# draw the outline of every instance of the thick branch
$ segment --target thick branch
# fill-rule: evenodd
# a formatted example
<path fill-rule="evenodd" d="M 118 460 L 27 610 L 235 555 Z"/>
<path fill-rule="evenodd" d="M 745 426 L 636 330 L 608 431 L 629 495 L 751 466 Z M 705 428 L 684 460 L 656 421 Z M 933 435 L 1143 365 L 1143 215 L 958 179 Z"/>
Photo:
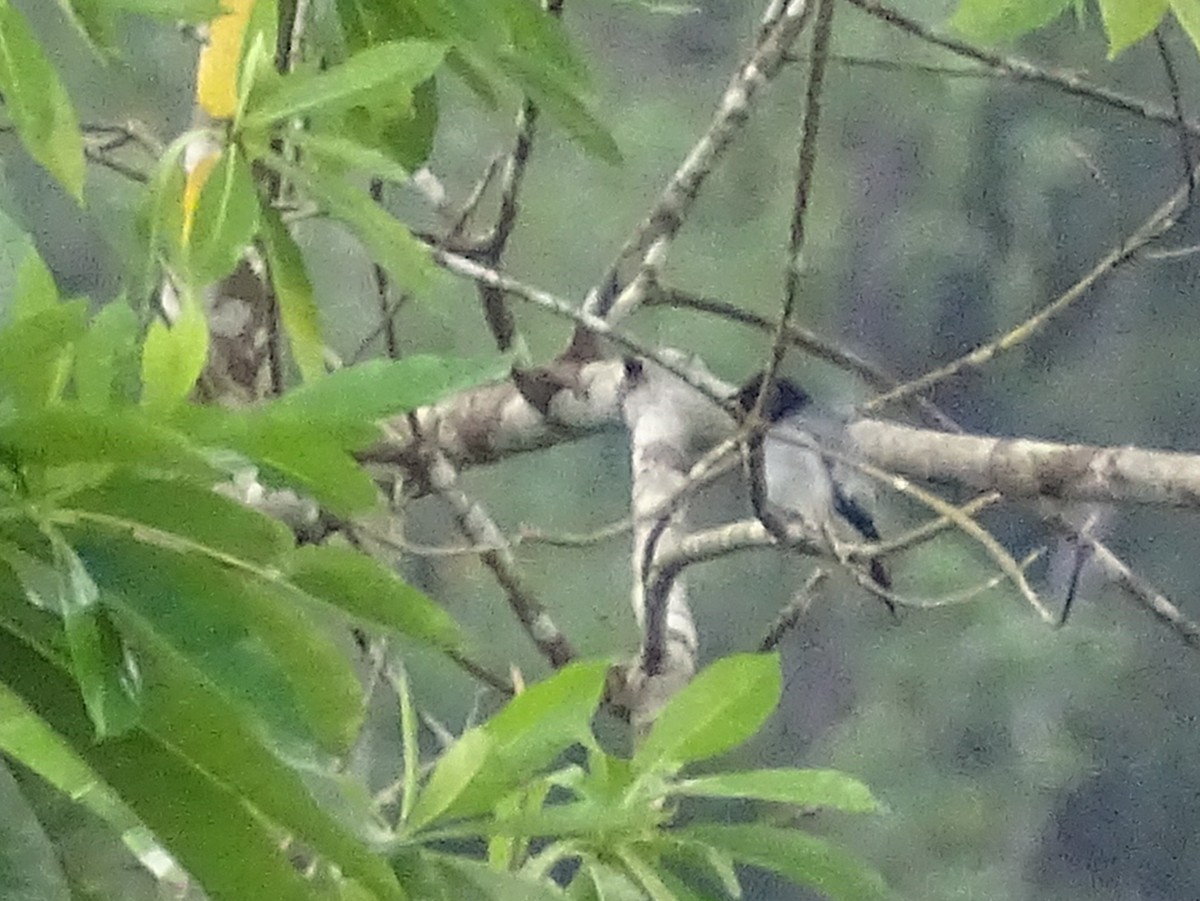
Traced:
<path fill-rule="evenodd" d="M 881 468 L 919 480 L 953 482 L 983 490 L 995 489 L 1011 497 L 1045 497 L 1064 500 L 1156 504 L 1191 507 L 1200 505 L 1200 455 L 1126 447 L 1105 447 L 987 436 L 951 435 L 874 420 L 861 420 L 848 427 L 858 455 Z"/>

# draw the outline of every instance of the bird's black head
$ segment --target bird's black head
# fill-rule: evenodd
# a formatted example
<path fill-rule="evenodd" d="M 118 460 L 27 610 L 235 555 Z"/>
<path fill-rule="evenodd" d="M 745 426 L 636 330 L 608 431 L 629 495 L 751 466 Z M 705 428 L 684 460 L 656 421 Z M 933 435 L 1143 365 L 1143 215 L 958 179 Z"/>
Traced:
<path fill-rule="evenodd" d="M 771 384 L 764 402 L 763 417 L 769 422 L 775 422 L 787 416 L 797 413 L 812 402 L 810 396 L 794 382 L 785 378 L 776 378 Z M 757 372 L 741 388 L 736 398 L 739 407 L 748 414 L 753 408 L 761 390 L 765 373 Z"/>

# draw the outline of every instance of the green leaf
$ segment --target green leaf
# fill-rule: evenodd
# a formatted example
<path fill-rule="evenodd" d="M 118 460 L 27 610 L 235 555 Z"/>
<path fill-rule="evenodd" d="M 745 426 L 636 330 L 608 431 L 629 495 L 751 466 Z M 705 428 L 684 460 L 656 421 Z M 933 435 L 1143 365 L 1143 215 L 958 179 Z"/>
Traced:
<path fill-rule="evenodd" d="M 601 696 L 608 669 L 607 661 L 570 664 L 549 678 L 531 686 L 513 699 L 482 727 L 492 740 L 493 748 L 486 766 L 452 805 L 447 815 L 457 817 L 473 816 L 491 809 L 507 794 L 552 763 L 563 751 L 577 744 L 591 747 L 595 744 L 590 724 Z"/>
<path fill-rule="evenodd" d="M 118 472 L 99 485 L 76 493 L 58 502 L 64 511 L 82 510 L 119 518 L 172 535 L 212 553 L 264 565 L 272 564 L 293 547 L 295 538 L 284 524 L 217 493 L 207 486 Z"/>
<path fill-rule="evenodd" d="M 156 317 L 150 326 L 143 346 L 141 379 L 143 387 L 142 402 L 147 409 L 160 413 L 169 410 L 185 400 L 194 387 L 206 364 L 209 344 L 208 324 L 201 304 L 190 286 L 185 284 L 179 297 L 180 314 L 176 322 L 169 326 L 160 318 Z"/>
<path fill-rule="evenodd" d="M 799 769 L 770 769 L 728 773 L 686 780 L 672 784 L 668 789 L 670 794 L 709 797 L 742 798 L 840 810 L 850 812 L 870 812 L 877 809 L 877 803 L 868 788 L 858 780 L 835 770 Z"/>
<path fill-rule="evenodd" d="M 733 858 L 725 851 L 707 844 L 679 839 L 674 833 L 660 834 L 653 844 L 660 846 L 667 844 L 673 845 L 670 851 L 664 851 L 664 855 L 681 864 L 682 871 L 692 873 L 705 870 L 710 871 L 720 883 L 728 895 L 736 899 L 741 899 L 743 894 Z"/>
<path fill-rule="evenodd" d="M 680 835 L 726 851 L 739 861 L 772 870 L 799 884 L 811 886 L 834 901 L 881 901 L 891 896 L 882 877 L 865 866 L 845 851 L 822 839 L 797 831 L 762 825 L 706 825 L 690 827 L 679 831 Z"/>
<path fill-rule="evenodd" d="M 399 703 L 403 782 L 403 791 L 398 819 L 401 826 L 405 826 L 410 819 L 412 809 L 418 794 L 418 770 L 420 761 L 419 724 L 406 671 L 401 665 L 396 687 Z"/>
<path fill-rule="evenodd" d="M 1170 7 L 1176 18 L 1195 46 L 1200 52 L 1200 0 L 1170 0 Z"/>
<path fill-rule="evenodd" d="M 986 41 L 1013 39 L 1042 27 L 1057 19 L 1070 4 L 1072 0 L 962 0 L 950 21 L 953 28 L 969 36 Z"/>
<path fill-rule="evenodd" d="M 215 901 L 237 901 L 250 895 L 288 901 L 314 901 L 319 895 L 296 870 L 280 846 L 277 836 L 245 802 L 256 803 L 264 792 L 260 785 L 254 792 L 244 792 L 244 777 L 235 782 L 220 782 L 210 774 L 225 772 L 197 766 L 180 752 L 195 741 L 188 732 L 170 733 L 170 744 L 138 730 L 101 743 L 93 741 L 88 720 L 72 680 L 9 634 L 0 630 L 0 679 L 67 741 L 131 807 L 200 882 Z M 211 757 L 238 745 L 237 734 L 226 734 L 214 720 L 204 730 Z M 198 711 L 180 696 L 175 704 L 177 726 Z M 253 768 L 255 757 L 250 757 L 242 765 Z"/>
<path fill-rule="evenodd" d="M 343 753 L 356 736 L 363 712 L 360 686 L 343 652 L 309 616 L 303 607 L 270 583 L 213 563 L 194 553 L 181 553 L 145 543 L 154 537 L 137 531 L 140 541 L 124 536 L 117 523 L 64 529 L 115 610 L 132 612 L 208 677 L 222 692 L 254 713 L 280 740 L 303 746 L 312 736 L 329 754 Z"/>
<path fill-rule="evenodd" d="M 492 746 L 492 740 L 483 730 L 477 728 L 468 730 L 454 742 L 438 761 L 427 783 L 419 795 L 407 823 L 409 833 L 415 833 L 441 816 L 462 793 L 483 767 Z"/>
<path fill-rule="evenodd" d="M 20 409 L 36 409 L 46 406 L 60 396 L 69 366 L 71 345 L 83 335 L 86 326 L 87 306 L 86 301 L 75 301 L 53 306 L 12 323 L 0 331 L 0 395 L 7 394 Z"/>
<path fill-rule="evenodd" d="M 75 392 L 81 406 L 90 412 L 102 412 L 114 402 L 130 400 L 138 378 L 137 348 L 139 327 L 136 315 L 124 298 L 108 304 L 102 309 L 84 335 L 76 344 L 74 375 Z"/>
<path fill-rule="evenodd" d="M 139 203 L 135 221 L 139 242 L 137 258 L 131 263 L 128 275 L 130 282 L 128 293 L 135 299 L 145 298 L 161 290 L 162 280 L 160 269 L 163 258 L 175 265 L 182 266 L 183 198 L 186 179 L 183 164 L 188 148 L 198 141 L 206 140 L 206 132 L 192 129 L 172 141 L 160 157 Z"/>
<path fill-rule="evenodd" d="M 570 884 L 568 894 L 572 901 L 645 901 L 645 894 L 623 871 L 595 860 L 585 860 Z"/>
<path fill-rule="evenodd" d="M 0 752 L 30 769 L 71 799 L 83 805 L 121 832 L 138 825 L 136 817 L 81 756 L 44 720 L 5 684 L 0 683 Z"/>
<path fill-rule="evenodd" d="M 634 768 L 640 772 L 673 768 L 682 763 L 713 757 L 742 743 L 756 732 L 777 705 L 781 688 L 778 655 L 745 654 L 724 658 L 712 664 L 676 695 L 661 712 L 650 733 L 634 757 Z"/>
<path fill-rule="evenodd" d="M 313 381 L 325 375 L 324 344 L 321 337 L 318 311 L 311 283 L 299 248 L 279 215 L 274 210 L 264 210 L 262 219 L 264 243 L 267 255 L 270 275 L 284 331 L 289 341 L 293 356 L 304 380 Z"/>
<path fill-rule="evenodd" d="M 58 466 L 77 463 L 139 465 L 204 479 L 215 479 L 219 475 L 203 455 L 178 434 L 155 424 L 139 410 L 133 409 L 97 413 L 69 404 L 62 405 L 25 416 L 16 421 L 0 425 L 0 446 L 24 465 Z"/>
<path fill-rule="evenodd" d="M 416 355 L 397 360 L 372 360 L 336 371 L 327 377 L 289 392 L 270 406 L 270 415 L 294 417 L 312 423 L 370 423 L 435 402 L 451 393 L 506 376 L 510 365 L 508 361 L 495 359 L 456 359 L 425 355 Z"/>
<path fill-rule="evenodd" d="M 502 836 L 512 838 L 554 837 L 559 838 L 625 835 L 633 837 L 651 832 L 668 818 L 668 814 L 646 805 L 613 806 L 584 801 L 549 805 L 537 810 L 504 816 L 496 816 L 467 822 L 460 827 L 450 827 L 450 833 L 465 835 Z"/>
<path fill-rule="evenodd" d="M 423 850 L 419 853 L 420 871 L 414 893 L 420 898 L 441 901 L 463 901 L 467 899 L 486 899 L 490 901 L 563 901 L 565 895 L 549 880 L 530 880 L 515 874 L 497 871 L 482 863 L 459 855 L 439 854 L 432 851 Z"/>
<path fill-rule="evenodd" d="M 555 77 L 554 73 L 537 67 L 526 57 L 514 53 L 506 56 L 503 62 L 505 69 L 530 97 L 580 145 L 588 152 L 605 162 L 616 165 L 623 161 L 620 150 L 611 133 L 588 108 L 578 92 Z"/>
<path fill-rule="evenodd" d="M 326 206 L 330 215 L 346 224 L 357 236 L 373 259 L 384 268 L 400 287 L 414 293 L 421 293 L 427 289 L 435 270 L 429 251 L 407 228 L 361 190 L 351 187 L 339 179 L 296 167 L 277 159 L 273 163 L 281 173 L 307 190 L 320 202 Z"/>
<path fill-rule="evenodd" d="M 57 305 L 59 297 L 57 288 L 51 274 L 34 246 L 30 242 L 25 257 L 18 270 L 12 301 L 13 319 L 18 321 L 48 310 Z"/>
<path fill-rule="evenodd" d="M 461 636 L 457 625 L 449 615 L 426 596 L 365 554 L 340 547 L 310 545 L 294 549 L 280 565 L 289 581 L 313 597 L 368 623 L 394 630 L 440 649 L 452 649 L 461 646 Z"/>
<path fill-rule="evenodd" d="M 187 270 L 193 286 L 202 286 L 217 281 L 233 270 L 258 231 L 260 207 L 253 178 L 245 155 L 237 145 L 229 145 L 224 148 L 219 160 L 203 184 L 185 252 Z"/>
<path fill-rule="evenodd" d="M 0 818 L 0 896 L 11 901 L 71 901 L 71 893 L 55 848 L 2 758 L 0 758 L 0 810 L 4 810 L 4 816 Z"/>
<path fill-rule="evenodd" d="M 378 177 L 397 183 L 406 182 L 410 173 L 408 169 L 397 162 L 390 156 L 375 147 L 367 145 L 351 138 L 312 131 L 296 131 L 292 138 L 293 142 L 303 151 L 314 156 L 318 163 L 332 164 L 332 174 L 339 175 L 349 171 Z"/>
<path fill-rule="evenodd" d="M 678 896 L 663 880 L 663 876 L 653 864 L 645 859 L 632 846 L 626 845 L 617 849 L 616 855 L 646 892 L 651 901 L 692 901 L 692 899 Z"/>
<path fill-rule="evenodd" d="M 274 90 L 252 102 L 243 120 L 244 127 L 249 130 L 260 129 L 278 121 L 304 114 L 327 113 L 348 108 L 368 100 L 380 89 L 385 89 L 390 100 L 401 103 L 416 85 L 428 79 L 441 64 L 445 54 L 445 46 L 425 41 L 403 40 L 381 44 L 356 53 L 339 66 L 307 74 L 294 74 L 283 79 Z"/>
<path fill-rule="evenodd" d="M 1100 11 L 1109 46 L 1108 59 L 1113 59 L 1125 49 L 1150 34 L 1166 14 L 1169 5 L 1168 0 L 1099 0 Z"/>
<path fill-rule="evenodd" d="M 100 592 L 78 556 L 58 535 L 53 535 L 55 566 L 58 573 L 58 610 L 62 616 L 73 673 L 82 693 L 86 707 L 99 739 L 122 734 L 136 724 L 140 716 L 139 702 L 140 688 L 136 666 L 128 655 L 116 631 L 99 605 Z"/>
<path fill-rule="evenodd" d="M 344 873 L 370 887 L 379 899 L 403 899 L 403 895 L 385 862 L 366 848 L 365 840 L 377 840 L 383 825 L 366 802 L 358 804 L 353 796 L 341 792 L 337 780 L 320 778 L 313 764 L 305 778 L 278 758 L 305 763 L 304 759 L 269 753 L 255 727 L 201 675 L 151 631 L 145 622 L 133 617 L 124 623 L 128 635 L 144 651 L 146 687 L 145 724 L 155 740 L 175 749 L 218 782 L 232 786 L 247 803 L 288 830 L 318 854 L 338 865 Z M 323 804 L 316 803 L 312 788 L 320 787 Z M 276 897 L 272 891 L 262 897 Z"/>
<path fill-rule="evenodd" d="M 372 478 L 347 451 L 345 436 L 330 433 L 321 426 L 294 418 L 268 416 L 259 411 L 226 421 L 229 427 L 210 438 L 214 446 L 232 449 L 244 454 L 263 468 L 262 476 L 266 479 L 277 476 L 287 484 L 308 495 L 335 515 L 348 516 L 372 508 L 378 501 L 378 490 Z"/>
<path fill-rule="evenodd" d="M 68 20 L 89 45 L 92 51 L 102 55 L 112 53 L 116 48 L 118 33 L 114 14 L 105 0 L 58 0 L 58 4 Z"/>
<path fill-rule="evenodd" d="M 77 201 L 82 202 L 85 167 L 82 137 L 70 98 L 24 17 L 8 0 L 0 1 L 0 89 L 4 96 L 4 107 L 29 154 L 53 175 Z"/>

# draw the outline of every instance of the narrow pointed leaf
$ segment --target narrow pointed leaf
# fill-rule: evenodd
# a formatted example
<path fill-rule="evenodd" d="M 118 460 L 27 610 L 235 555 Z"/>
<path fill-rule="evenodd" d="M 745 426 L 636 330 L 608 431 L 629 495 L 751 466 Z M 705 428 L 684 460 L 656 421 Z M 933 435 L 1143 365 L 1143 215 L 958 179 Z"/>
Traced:
<path fill-rule="evenodd" d="M 30 769 L 67 796 L 80 803 L 109 823 L 116 831 L 121 832 L 137 825 L 137 819 L 112 790 L 104 784 L 96 772 L 56 731 L 5 684 L 0 684 L 0 752 Z"/>
<path fill-rule="evenodd" d="M 634 768 L 642 772 L 662 768 L 671 769 L 680 764 L 712 757 L 739 745 L 755 733 L 777 705 L 781 688 L 779 661 L 776 655 L 745 654 L 721 659 L 702 672 L 670 701 L 660 714 L 647 738 L 634 756 Z"/>
<path fill-rule="evenodd" d="M 489 810 L 506 795 L 532 776 L 541 772 L 567 749 L 578 744 L 592 746 L 595 742 L 591 729 L 591 721 L 601 696 L 609 665 L 603 661 L 570 664 L 549 678 L 531 686 L 513 699 L 482 727 L 493 741 L 492 753 L 487 766 L 455 801 L 447 814 L 453 816 L 473 816 Z"/>
<path fill-rule="evenodd" d="M 201 883 L 215 901 L 237 901 L 249 895 L 289 901 L 312 901 L 318 897 L 313 887 L 300 876 L 260 818 L 249 810 L 235 788 L 216 781 L 168 746 L 139 731 L 104 742 L 93 742 L 89 723 L 72 681 L 7 633 L 0 631 L 0 678 L 57 731 L 109 783 Z M 216 732 L 209 737 L 217 745 L 227 739 Z"/>
<path fill-rule="evenodd" d="M 461 794 L 484 766 L 492 745 L 490 737 L 479 728 L 468 730 L 454 742 L 438 761 L 427 783 L 421 791 L 409 817 L 407 827 L 410 832 L 416 832 L 440 817 Z"/>
<path fill-rule="evenodd" d="M 725 773 L 673 783 L 669 789 L 671 794 L 708 797 L 743 798 L 854 812 L 870 812 L 877 809 L 877 803 L 867 786 L 852 777 L 834 770 L 771 769 Z"/>
<path fill-rule="evenodd" d="M 822 839 L 799 831 L 749 823 L 749 825 L 702 825 L 679 830 L 682 836 L 711 845 L 727 852 L 740 862 L 772 870 L 799 884 L 810 886 L 834 901 L 882 901 L 890 896 L 882 877 L 864 865 L 844 850 Z"/>
<path fill-rule="evenodd" d="M 299 248 L 279 215 L 274 210 L 264 210 L 262 219 L 264 244 L 266 248 L 270 273 L 282 324 L 294 358 L 304 380 L 312 381 L 325 375 L 325 358 L 318 311 L 311 283 Z"/>
<path fill-rule="evenodd" d="M 23 416 L 18 421 L 0 425 L 0 447 L 24 464 L 55 466 L 78 463 L 137 465 L 171 470 L 174 475 L 208 479 L 216 478 L 219 474 L 202 453 L 179 434 L 157 425 L 136 409 L 93 413 L 75 405 L 61 404 L 53 408 Z"/>
<path fill-rule="evenodd" d="M 1195 48 L 1200 52 L 1200 0 L 1170 0 L 1170 7 L 1179 23 L 1187 34 Z"/>
<path fill-rule="evenodd" d="M 25 257 L 18 270 L 12 302 L 13 319 L 18 321 L 53 308 L 58 302 L 58 291 L 52 276 L 35 247 L 31 243 L 27 249 Z"/>
<path fill-rule="evenodd" d="M 245 706 L 281 739 L 303 746 L 312 736 L 328 753 L 343 753 L 356 734 L 362 715 L 360 685 L 343 653 L 295 602 L 290 602 L 269 583 L 212 563 L 196 554 L 171 550 L 134 540 L 109 527 L 102 529 L 91 526 L 66 530 L 94 577 L 117 610 L 128 610 L 149 624 L 228 697 Z"/>
<path fill-rule="evenodd" d="M 19 408 L 40 409 L 59 397 L 66 375 L 72 345 L 83 335 L 86 326 L 87 304 L 82 300 L 49 307 L 12 323 L 0 331 L 0 396 L 7 395 Z"/>
<path fill-rule="evenodd" d="M 167 536 L 178 536 L 182 546 L 184 542 L 233 558 L 263 565 L 274 563 L 294 545 L 294 536 L 284 524 L 219 494 L 207 486 L 173 480 L 150 478 L 129 473 L 116 473 L 99 485 L 74 494 L 59 501 L 64 511 L 80 510 L 122 519 L 158 530 Z"/>
<path fill-rule="evenodd" d="M 460 646 L 461 636 L 457 625 L 449 615 L 426 596 L 365 554 L 339 547 L 311 545 L 295 549 L 280 566 L 289 581 L 315 598 L 366 622 L 394 630 L 441 649 L 450 649 Z"/>
<path fill-rule="evenodd" d="M 143 347 L 142 362 L 143 403 L 147 408 L 159 412 L 168 410 L 182 402 L 192 391 L 207 361 L 209 342 L 208 326 L 202 306 L 192 290 L 185 286 L 180 298 L 180 316 L 174 324 L 169 326 L 160 318 L 155 318 L 150 327 Z"/>
<path fill-rule="evenodd" d="M 348 423 L 368 423 L 434 403 L 450 393 L 507 376 L 510 363 L 496 359 L 456 359 L 417 354 L 399 360 L 373 360 L 339 370 L 318 382 L 298 388 L 272 404 L 271 415 L 295 416 L 308 422 Z"/>
<path fill-rule="evenodd" d="M 128 304 L 123 299 L 106 304 L 76 345 L 74 372 L 75 394 L 81 406 L 90 412 L 100 413 L 116 401 L 133 401 L 138 378 L 137 344 L 139 327 L 136 315 Z"/>
<path fill-rule="evenodd" d="M 1073 0 L 962 0 L 950 21 L 952 27 L 972 37 L 988 41 L 1013 39 L 1048 24 L 1058 18 L 1070 5 Z"/>
<path fill-rule="evenodd" d="M 339 66 L 310 74 L 298 73 L 285 78 L 276 89 L 252 104 L 244 119 L 245 128 L 252 129 L 298 115 L 324 113 L 346 108 L 366 101 L 379 89 L 386 88 L 392 97 L 402 97 L 414 87 L 429 78 L 440 65 L 445 54 L 445 46 L 424 41 L 404 40 L 384 43 L 356 53 Z"/>
<path fill-rule="evenodd" d="M 83 140 L 70 99 L 55 70 L 44 53 L 24 16 L 7 0 L 0 1 L 0 89 L 3 93 L 5 109 L 23 143 L 32 157 L 52 174 L 77 201 L 81 201 L 85 171 Z"/>
<path fill-rule="evenodd" d="M 354 232 L 374 261 L 380 264 L 400 287 L 419 294 L 426 290 L 434 275 L 435 268 L 428 249 L 414 236 L 408 228 L 370 198 L 365 191 L 354 188 L 337 178 L 303 169 L 275 160 L 278 170 L 311 193 L 315 199 L 326 207 L 330 215 L 344 223 Z"/>
<path fill-rule="evenodd" d="M 1152 32 L 1165 15 L 1169 6 L 1169 0 L 1099 0 L 1099 4 L 1102 20 L 1109 44 L 1109 59 L 1113 59 L 1125 49 L 1141 40 Z"/>
<path fill-rule="evenodd" d="M 258 231 L 260 209 L 253 177 L 246 156 L 236 144 L 226 147 L 203 183 L 191 227 L 188 231 L 186 254 L 188 271 L 194 285 L 202 285 L 217 281 L 232 271 Z"/>

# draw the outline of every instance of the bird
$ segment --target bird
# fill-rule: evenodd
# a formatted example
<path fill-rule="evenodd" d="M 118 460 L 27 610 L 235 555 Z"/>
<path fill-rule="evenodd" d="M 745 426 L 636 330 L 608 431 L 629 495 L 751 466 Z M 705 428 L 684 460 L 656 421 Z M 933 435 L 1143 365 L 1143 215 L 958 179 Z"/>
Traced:
<path fill-rule="evenodd" d="M 881 537 L 871 512 L 863 498 L 863 479 L 858 473 L 824 455 L 821 448 L 837 452 L 846 445 L 844 423 L 817 410 L 810 395 L 788 378 L 774 378 L 768 387 L 761 412 L 767 427 L 762 444 L 764 476 L 767 500 L 786 517 L 797 519 L 821 534 L 834 536 L 846 532 L 843 523 L 868 542 L 878 542 Z M 743 413 L 749 414 L 756 405 L 766 374 L 759 371 L 746 381 L 736 395 L 736 403 Z M 872 558 L 868 563 L 868 572 L 873 582 L 882 589 L 889 589 L 892 583 L 890 574 L 881 558 Z"/>

